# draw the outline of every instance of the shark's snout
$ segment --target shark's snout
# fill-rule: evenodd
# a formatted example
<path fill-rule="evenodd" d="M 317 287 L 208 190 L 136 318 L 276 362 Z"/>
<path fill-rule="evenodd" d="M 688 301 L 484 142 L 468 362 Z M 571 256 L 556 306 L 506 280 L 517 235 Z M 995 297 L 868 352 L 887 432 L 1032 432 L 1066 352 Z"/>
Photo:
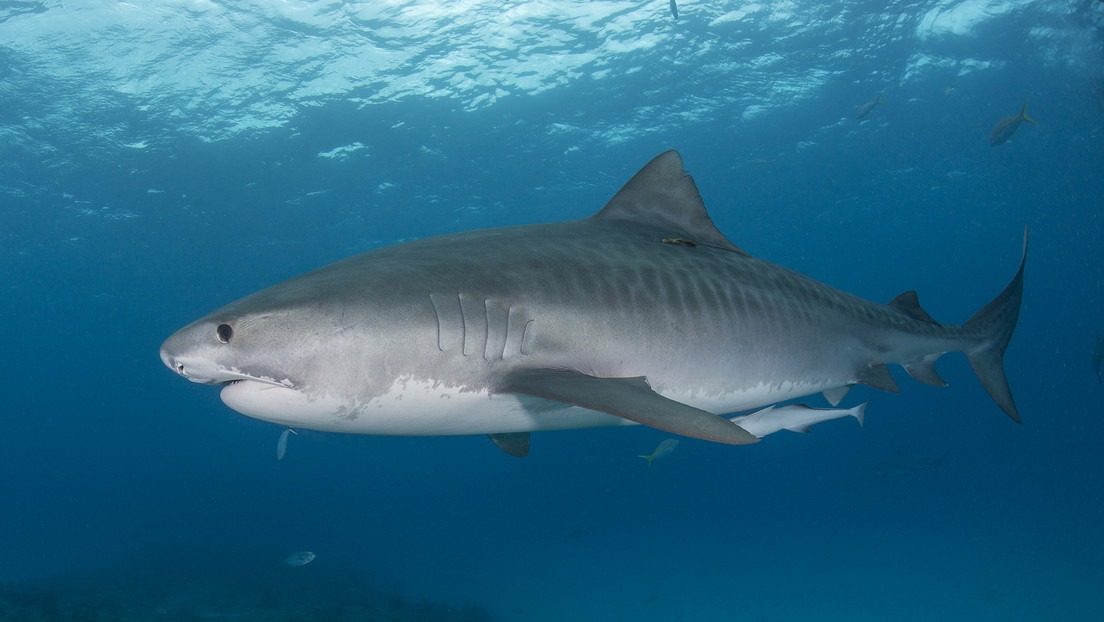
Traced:
<path fill-rule="evenodd" d="M 163 345 L 160 351 L 160 357 L 163 363 L 170 369 L 181 376 L 193 382 L 204 384 L 209 384 L 213 382 L 211 379 L 199 376 L 195 372 L 195 367 L 188 365 L 174 357 Z"/>
<path fill-rule="evenodd" d="M 217 384 L 225 382 L 217 376 L 217 366 L 213 362 L 202 357 L 188 355 L 181 352 L 179 333 L 172 336 L 163 343 L 160 349 L 160 357 L 163 363 L 171 370 L 190 381 L 202 384 Z"/>
<path fill-rule="evenodd" d="M 173 357 L 166 349 L 164 343 L 160 349 L 160 358 L 165 365 L 174 371 L 182 375 L 184 370 L 182 365 L 178 366 L 178 365 Z"/>

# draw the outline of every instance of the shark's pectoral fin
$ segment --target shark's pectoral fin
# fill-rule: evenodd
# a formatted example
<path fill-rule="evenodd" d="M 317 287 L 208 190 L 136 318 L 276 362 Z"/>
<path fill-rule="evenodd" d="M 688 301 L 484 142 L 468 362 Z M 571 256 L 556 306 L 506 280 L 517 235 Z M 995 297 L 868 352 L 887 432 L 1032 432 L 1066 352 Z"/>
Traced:
<path fill-rule="evenodd" d="M 522 394 L 566 403 L 615 416 L 631 421 L 684 436 L 728 444 L 747 444 L 757 442 L 758 438 L 727 419 L 664 397 L 652 390 L 644 377 L 622 378 L 601 378 L 569 370 L 538 369 L 515 372 L 507 378 L 501 392 Z"/>
<path fill-rule="evenodd" d="M 530 446 L 530 433 L 526 432 L 521 432 L 517 433 L 508 433 L 488 434 L 489 439 L 500 449 L 511 456 L 519 458 L 524 458 L 529 454 Z"/>

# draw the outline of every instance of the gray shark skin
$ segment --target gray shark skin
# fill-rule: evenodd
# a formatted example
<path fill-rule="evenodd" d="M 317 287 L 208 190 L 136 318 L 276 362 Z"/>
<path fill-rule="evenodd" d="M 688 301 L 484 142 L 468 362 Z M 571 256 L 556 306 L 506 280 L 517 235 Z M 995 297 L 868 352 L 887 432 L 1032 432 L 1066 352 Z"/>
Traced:
<path fill-rule="evenodd" d="M 944 385 L 933 364 L 944 352 L 963 351 L 989 394 L 1010 417 L 1019 420 L 1003 369 L 1003 356 L 1019 315 L 1024 261 L 1006 289 L 962 326 L 938 324 L 921 309 L 914 292 L 906 292 L 888 304 L 869 302 L 743 252 L 716 230 L 678 153 L 670 150 L 651 161 L 596 215 L 577 221 L 465 232 L 402 243 L 349 258 L 260 291 L 221 308 L 177 331 L 160 348 L 165 365 L 190 381 L 222 387 L 222 401 L 238 412 L 285 426 L 336 432 L 407 435 L 488 434 L 507 452 L 520 457 L 529 451 L 529 432 L 637 423 L 692 437 L 732 444 L 755 443 L 756 437 L 719 414 L 739 412 L 821 392 L 835 405 L 856 382 L 897 392 L 886 364 L 900 364 L 922 383 Z"/>

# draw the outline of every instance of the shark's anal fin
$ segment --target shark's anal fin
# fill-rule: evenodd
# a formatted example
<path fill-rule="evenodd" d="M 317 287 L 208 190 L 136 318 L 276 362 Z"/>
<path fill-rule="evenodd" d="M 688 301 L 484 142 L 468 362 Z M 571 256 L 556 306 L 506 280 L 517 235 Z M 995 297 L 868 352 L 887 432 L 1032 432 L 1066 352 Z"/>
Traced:
<path fill-rule="evenodd" d="M 914 360 L 901 363 L 910 376 L 919 381 L 934 386 L 947 386 L 946 382 L 938 373 L 935 368 L 936 361 L 944 354 L 940 352 L 920 357 Z"/>
<path fill-rule="evenodd" d="M 526 432 L 521 432 L 517 433 L 507 433 L 489 434 L 488 437 L 499 449 L 511 456 L 518 458 L 523 458 L 528 456 L 530 448 L 530 433 Z"/>
<path fill-rule="evenodd" d="M 659 395 L 649 386 L 644 377 L 620 378 L 601 378 L 569 370 L 536 369 L 515 372 L 508 376 L 500 392 L 523 394 L 570 404 L 622 418 L 631 421 L 684 436 L 728 444 L 747 444 L 757 442 L 758 438 L 727 419 Z"/>
<path fill-rule="evenodd" d="M 884 364 L 874 364 L 863 370 L 858 379 L 860 383 L 867 385 L 879 390 L 896 393 L 900 390 L 888 369 Z"/>

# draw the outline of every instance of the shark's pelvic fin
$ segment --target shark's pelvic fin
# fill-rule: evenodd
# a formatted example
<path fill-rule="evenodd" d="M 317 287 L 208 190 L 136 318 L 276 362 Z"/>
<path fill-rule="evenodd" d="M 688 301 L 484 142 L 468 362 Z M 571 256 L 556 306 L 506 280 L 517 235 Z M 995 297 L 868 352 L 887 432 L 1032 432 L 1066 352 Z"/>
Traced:
<path fill-rule="evenodd" d="M 530 433 L 526 432 L 521 432 L 517 433 L 507 433 L 489 434 L 488 436 L 493 443 L 500 449 L 511 456 L 521 458 L 528 456 L 530 448 Z"/>
<path fill-rule="evenodd" d="M 652 390 L 644 377 L 622 378 L 600 378 L 569 370 L 536 369 L 514 372 L 508 376 L 501 392 L 523 394 L 570 404 L 605 413 L 631 421 L 684 436 L 728 444 L 747 444 L 757 442 L 758 438 L 727 419 L 664 397 Z"/>
<path fill-rule="evenodd" d="M 685 173 L 680 155 L 672 149 L 654 158 L 631 179 L 621 189 L 593 218 L 601 220 L 620 220 L 646 224 L 669 231 L 668 237 L 677 237 L 689 240 L 696 244 L 706 245 L 746 254 L 729 240 L 717 229 L 709 216 L 692 178 Z"/>
<path fill-rule="evenodd" d="M 1009 387 L 1003 366 L 1003 357 L 1018 320 L 1023 287 L 1023 277 L 1028 245 L 1028 235 L 1025 227 L 1022 259 L 1016 274 L 1006 288 L 994 299 L 968 320 L 964 326 L 967 331 L 977 333 L 982 336 L 980 345 L 965 352 L 971 366 L 989 395 L 1008 416 L 1017 422 L 1021 421 Z"/>

